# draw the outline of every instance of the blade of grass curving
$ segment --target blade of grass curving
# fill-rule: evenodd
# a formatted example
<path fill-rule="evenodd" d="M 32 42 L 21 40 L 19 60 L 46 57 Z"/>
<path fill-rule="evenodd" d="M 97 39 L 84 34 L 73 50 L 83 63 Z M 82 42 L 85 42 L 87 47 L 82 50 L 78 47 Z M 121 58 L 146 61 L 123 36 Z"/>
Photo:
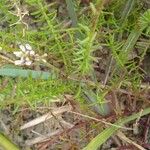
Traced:
<path fill-rule="evenodd" d="M 106 101 L 102 101 L 104 102 L 100 104 L 98 103 L 97 102 L 97 97 L 95 93 L 91 90 L 90 89 L 86 89 L 84 85 L 83 89 L 83 93 L 85 98 L 89 104 L 92 103 L 93 104 L 92 107 L 96 112 L 103 116 L 105 116 L 109 114 L 110 112 L 110 108 L 107 102 Z"/>
<path fill-rule="evenodd" d="M 120 24 L 123 25 L 124 23 L 127 19 L 129 15 L 133 8 L 133 6 L 134 6 L 136 1 L 134 0 L 128 0 L 126 3 L 124 8 L 121 14 Z"/>
<path fill-rule="evenodd" d="M 66 0 L 67 8 L 69 16 L 72 22 L 72 27 L 74 27 L 74 28 L 78 27 L 78 22 L 77 15 L 75 11 L 74 4 L 72 0 Z M 75 34 L 75 38 L 81 38 L 82 37 L 79 31 L 76 31 Z"/>
<path fill-rule="evenodd" d="M 26 69 L 28 70 L 22 69 L 7 68 L 1 68 L 0 71 L 0 76 L 4 76 L 17 77 L 22 77 L 26 78 L 31 77 L 36 79 L 38 78 L 47 80 L 45 79 L 47 79 L 51 77 L 51 78 L 55 78 L 55 76 L 48 72 L 41 71 L 37 71 Z"/>
<path fill-rule="evenodd" d="M 120 64 L 124 65 L 128 60 L 128 56 L 133 49 L 137 41 L 141 35 L 144 29 L 148 26 L 149 20 L 150 19 L 146 19 L 146 22 L 143 23 L 146 25 L 142 25 L 141 21 L 142 23 L 143 21 L 143 17 L 144 19 L 146 15 L 147 17 L 150 13 L 148 12 L 150 12 L 148 9 L 138 21 L 139 26 L 135 27 L 134 31 L 133 29 L 126 41 L 124 45 L 121 50 L 121 51 L 119 55 L 120 60 L 122 60 L 122 63 Z"/>
<path fill-rule="evenodd" d="M 133 48 L 137 41 L 139 37 L 142 33 L 142 31 L 141 30 L 137 31 L 139 30 L 133 30 L 130 34 L 127 40 L 122 49 L 123 52 L 125 53 L 129 53 Z"/>
<path fill-rule="evenodd" d="M 19 148 L 9 140 L 6 136 L 1 133 L 0 134 L 0 147 L 1 145 L 3 149 L 4 147 L 4 150 L 19 150 Z"/>
<path fill-rule="evenodd" d="M 94 138 L 92 140 L 85 148 L 82 149 L 85 150 L 96 150 L 114 134 L 119 128 L 119 127 L 113 126 L 106 128 L 104 131 L 99 134 Z M 150 107 L 145 109 L 144 109 L 141 115 L 141 110 L 140 112 L 126 117 L 117 121 L 114 125 L 120 126 L 120 127 L 122 126 L 127 123 L 133 120 L 134 120 L 139 117 L 139 114 L 140 113 L 141 117 L 150 113 Z"/>
<path fill-rule="evenodd" d="M 129 16 L 134 7 L 136 1 L 134 0 L 128 0 L 125 4 L 125 6 L 121 14 L 121 16 L 120 23 L 119 23 L 121 28 L 122 28 L 127 20 L 127 19 Z M 121 41 L 122 39 L 122 34 L 124 33 L 120 32 L 118 36 L 118 40 Z"/>
<path fill-rule="evenodd" d="M 77 27 L 78 21 L 77 22 L 77 17 L 74 7 L 73 1 L 71 0 L 66 0 L 67 8 L 69 16 L 72 22 L 72 26 L 75 27 Z"/>
<path fill-rule="evenodd" d="M 122 49 L 120 55 L 119 53 L 119 58 L 121 58 L 123 66 L 126 62 L 127 64 L 128 59 L 128 55 L 130 54 L 134 47 L 137 41 L 142 33 L 142 31 L 141 30 L 137 31 L 139 30 L 133 30 L 130 34 Z"/>

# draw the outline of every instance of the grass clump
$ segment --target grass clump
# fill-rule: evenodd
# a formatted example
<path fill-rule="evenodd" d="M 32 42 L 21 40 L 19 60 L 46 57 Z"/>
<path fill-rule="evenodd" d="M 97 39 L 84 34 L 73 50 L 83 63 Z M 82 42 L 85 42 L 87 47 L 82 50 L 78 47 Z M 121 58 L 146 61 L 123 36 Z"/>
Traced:
<path fill-rule="evenodd" d="M 145 3 L 144 0 L 142 2 L 133 0 L 124 1 L 114 0 L 109 2 L 105 0 L 96 0 L 90 3 L 87 1 L 59 1 L 27 0 L 23 1 L 17 0 L 0 0 L 0 37 L 1 41 L 0 60 L 0 73 L 1 77 L 0 108 L 2 109 L 9 105 L 14 105 L 16 109 L 28 104 L 31 108 L 36 109 L 38 103 L 48 104 L 56 97 L 60 97 L 66 94 L 71 94 L 78 101 L 80 106 L 90 107 L 89 112 L 95 112 L 102 116 L 112 115 L 111 113 L 116 115 L 115 120 L 125 115 L 126 108 L 123 112 L 118 109 L 123 104 L 119 100 L 124 94 L 132 99 L 129 103 L 126 97 L 126 103 L 131 107 L 132 101 L 137 101 L 137 95 L 142 99 L 147 99 L 139 94 L 145 91 L 141 86 L 143 79 L 147 74 L 142 68 L 143 61 L 145 57 L 149 52 L 149 48 L 150 16 L 150 10 L 142 7 Z M 24 56 L 20 58 L 24 61 L 24 65 L 16 66 L 15 62 L 17 58 L 13 53 L 16 51 L 23 51 Z M 25 45 L 30 44 L 35 54 L 30 55 L 19 47 Z M 147 103 L 140 106 L 136 102 L 133 104 L 141 108 L 148 105 Z M 25 65 L 31 58 L 32 63 L 29 65 Z M 139 111 L 139 109 L 131 108 L 134 111 Z M 105 138 L 107 139 L 112 135 L 110 134 Z M 8 69 L 4 74 L 4 68 Z M 131 110 L 128 110 L 130 115 Z"/>

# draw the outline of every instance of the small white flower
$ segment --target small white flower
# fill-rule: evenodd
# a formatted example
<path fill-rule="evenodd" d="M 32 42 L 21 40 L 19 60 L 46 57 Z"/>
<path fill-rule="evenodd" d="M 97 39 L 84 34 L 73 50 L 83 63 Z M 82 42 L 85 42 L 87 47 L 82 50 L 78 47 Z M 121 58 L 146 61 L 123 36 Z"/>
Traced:
<path fill-rule="evenodd" d="M 23 56 L 23 52 L 21 51 L 17 51 L 12 53 L 17 57 L 22 57 Z"/>
<path fill-rule="evenodd" d="M 29 66 L 33 63 L 32 62 L 29 58 L 30 57 L 26 57 L 25 60 L 25 65 Z"/>
<path fill-rule="evenodd" d="M 26 52 L 26 50 L 25 46 L 21 45 L 19 45 L 19 48 L 24 52 Z"/>
<path fill-rule="evenodd" d="M 29 44 L 25 44 L 25 46 L 26 50 L 27 50 L 31 51 L 32 49 L 32 48 Z"/>
<path fill-rule="evenodd" d="M 23 65 L 24 61 L 21 60 L 17 60 L 13 63 L 15 63 L 15 65 Z"/>
<path fill-rule="evenodd" d="M 27 61 L 26 60 L 25 65 L 30 66 L 32 63 L 32 61 Z"/>
<path fill-rule="evenodd" d="M 32 50 L 28 53 L 32 56 L 36 55 L 35 54 L 35 51 Z"/>
<path fill-rule="evenodd" d="M 29 57 L 27 57 L 26 56 L 25 61 L 30 61 Z"/>
<path fill-rule="evenodd" d="M 26 45 L 19 44 L 20 51 L 13 52 L 16 57 L 20 58 L 20 60 L 18 60 L 14 61 L 15 65 L 25 65 L 29 66 L 35 61 L 44 61 L 42 62 L 46 63 L 46 60 L 44 59 L 47 55 L 46 53 L 42 55 L 36 54 L 34 50 L 32 50 L 32 47 L 28 44 L 24 44 Z"/>
<path fill-rule="evenodd" d="M 30 55 L 30 51 L 27 50 L 25 53 L 25 57 L 26 56 Z"/>

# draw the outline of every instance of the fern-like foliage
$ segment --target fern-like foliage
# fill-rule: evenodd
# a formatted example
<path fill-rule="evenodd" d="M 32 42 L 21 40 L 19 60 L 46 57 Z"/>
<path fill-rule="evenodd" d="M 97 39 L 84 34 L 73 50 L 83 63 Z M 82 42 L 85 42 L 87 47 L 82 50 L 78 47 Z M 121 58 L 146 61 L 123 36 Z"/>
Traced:
<path fill-rule="evenodd" d="M 129 56 L 133 50 L 135 46 L 135 45 L 142 33 L 143 32 L 146 30 L 146 34 L 149 34 L 150 32 L 150 9 L 148 10 L 140 17 L 138 21 L 139 23 L 138 30 L 136 24 L 134 28 L 131 32 L 126 40 L 126 42 L 121 44 L 122 43 L 117 43 L 114 38 L 114 35 L 110 35 L 109 38 L 108 46 L 109 46 L 112 52 L 112 55 L 115 59 L 118 65 L 122 67 L 125 67 L 125 64 L 127 64 L 129 60 Z"/>
<path fill-rule="evenodd" d="M 96 32 L 95 34 L 91 34 L 91 31 L 88 26 L 87 26 L 80 24 L 79 23 L 80 28 L 85 32 L 85 38 L 82 40 L 78 39 L 77 43 L 77 47 L 76 47 L 74 55 L 75 57 L 74 62 L 76 66 L 76 72 L 80 73 L 81 75 L 85 75 L 89 73 L 91 71 L 92 67 L 92 62 L 97 60 L 95 58 L 93 55 L 94 47 L 94 41 L 96 36 Z"/>
<path fill-rule="evenodd" d="M 140 18 L 140 22 L 139 20 L 140 24 L 140 28 L 143 30 L 146 29 L 146 34 L 149 34 L 150 32 L 150 9 L 148 9 Z"/>
<path fill-rule="evenodd" d="M 107 45 L 111 50 L 113 58 L 117 61 L 116 62 L 118 65 L 119 66 L 123 67 L 124 65 L 124 59 L 126 58 L 123 57 L 119 57 L 122 56 L 118 54 L 121 54 L 121 50 L 123 45 L 122 43 L 117 43 L 119 42 L 115 41 L 115 39 L 114 35 L 109 35 L 109 41 L 107 41 Z"/>

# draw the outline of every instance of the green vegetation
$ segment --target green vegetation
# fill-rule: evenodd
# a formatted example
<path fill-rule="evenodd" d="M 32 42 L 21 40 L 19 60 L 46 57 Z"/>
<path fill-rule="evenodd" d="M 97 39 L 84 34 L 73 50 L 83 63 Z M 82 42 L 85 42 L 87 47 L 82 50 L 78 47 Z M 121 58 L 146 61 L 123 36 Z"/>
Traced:
<path fill-rule="evenodd" d="M 1 140 L 0 145 L 1 146 L 7 150 L 19 150 L 19 148 L 17 146 L 10 142 L 8 138 L 1 133 L 0 134 L 0 142 Z"/>
<path fill-rule="evenodd" d="M 73 95 L 75 100 L 82 106 L 88 108 L 90 112 L 94 111 L 100 115 L 105 116 L 111 113 L 109 102 L 111 98 L 108 99 L 109 95 L 116 92 L 125 93 L 131 93 L 131 95 L 139 98 L 138 100 L 143 103 L 136 111 L 140 111 L 141 108 L 146 108 L 147 104 L 144 104 L 146 100 L 140 95 L 146 89 L 140 88 L 143 82 L 143 78 L 150 72 L 141 68 L 145 56 L 149 54 L 150 18 L 150 10 L 145 7 L 145 0 L 114 0 L 110 1 L 100 0 L 95 0 L 88 4 L 71 0 L 50 2 L 41 0 L 1 0 L 0 3 L 0 65 L 0 79 L 1 83 L 0 90 L 0 108 L 3 109 L 7 106 L 14 105 L 14 113 L 21 107 L 28 106 L 35 110 L 38 103 L 49 104 L 54 97 L 60 97 L 65 94 L 69 94 Z M 14 54 L 14 52 L 23 50 L 19 45 L 23 45 L 30 44 L 35 54 L 26 53 L 19 58 L 24 60 L 23 65 L 15 65 L 15 61 L 19 60 Z M 116 119 L 124 117 L 119 108 L 120 99 L 113 108 L 116 115 Z M 113 133 L 101 135 L 107 140 Z M 102 145 L 105 141 L 100 142 L 101 138 L 98 137 L 98 145 L 95 149 L 100 145 L 99 141 Z M 31 59 L 31 64 L 27 66 L 25 61 L 30 62 L 26 59 Z M 136 117 L 129 116 L 130 120 L 137 119 L 137 114 Z M 121 126 L 129 121 L 122 121 Z M 6 85 L 3 84 L 7 81 Z"/>

